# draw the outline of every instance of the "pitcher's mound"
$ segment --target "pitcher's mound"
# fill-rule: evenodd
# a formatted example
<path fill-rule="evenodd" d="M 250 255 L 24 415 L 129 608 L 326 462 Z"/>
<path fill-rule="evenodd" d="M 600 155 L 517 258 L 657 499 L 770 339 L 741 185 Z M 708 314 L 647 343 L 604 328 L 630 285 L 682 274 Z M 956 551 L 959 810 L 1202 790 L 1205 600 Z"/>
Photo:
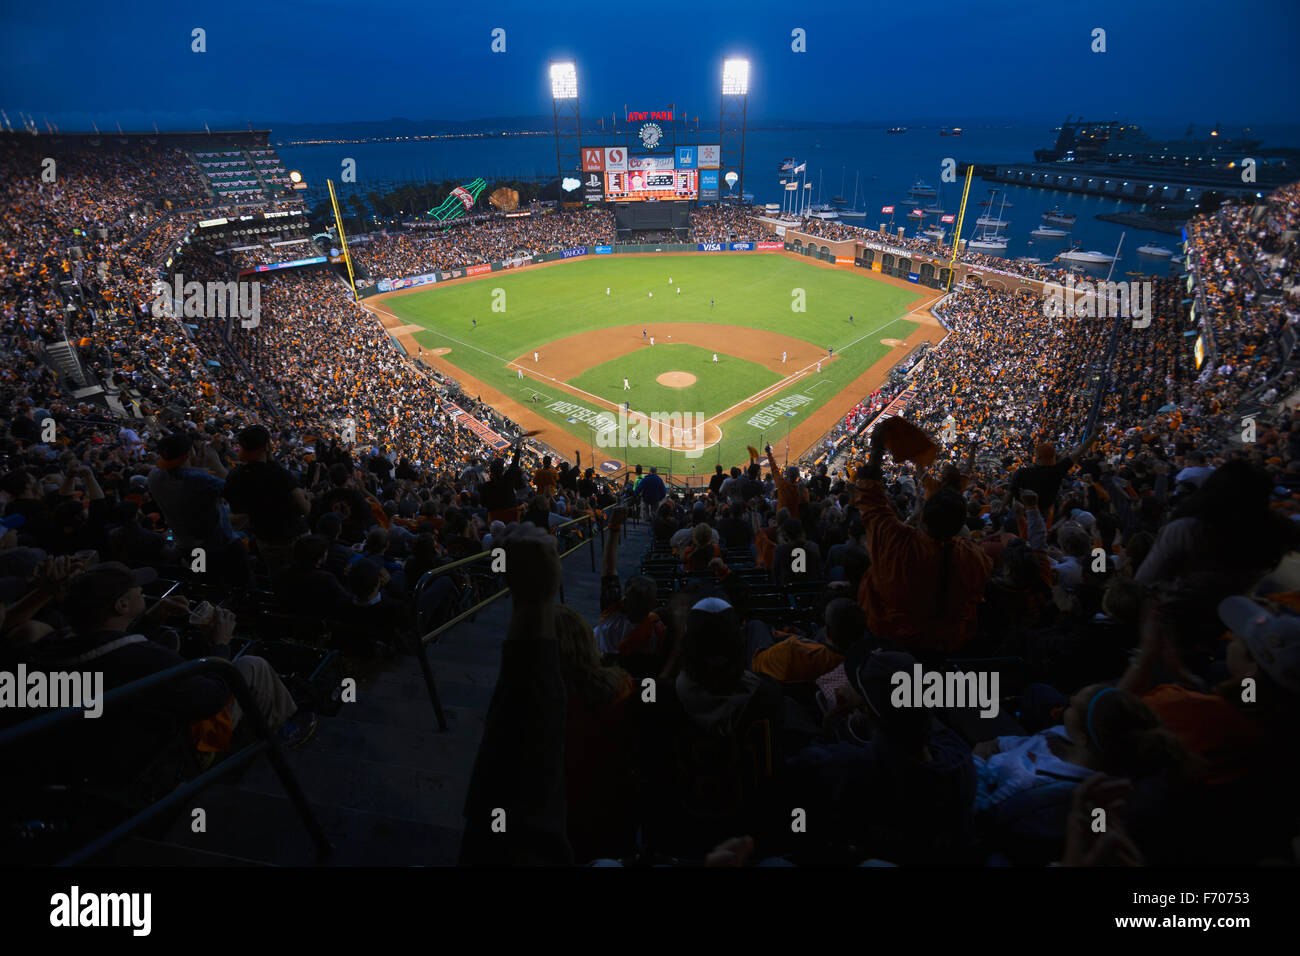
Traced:
<path fill-rule="evenodd" d="M 439 347 L 428 350 L 432 355 L 439 356 L 451 353 L 451 349 L 446 347 Z"/>
<path fill-rule="evenodd" d="M 687 387 L 693 385 L 697 380 L 695 375 L 690 373 L 678 371 L 670 371 L 659 375 L 656 380 L 660 384 L 668 387 L 681 388 Z"/>
<path fill-rule="evenodd" d="M 891 347 L 905 346 L 906 342 L 895 338 L 886 338 L 881 340 L 881 343 Z"/>

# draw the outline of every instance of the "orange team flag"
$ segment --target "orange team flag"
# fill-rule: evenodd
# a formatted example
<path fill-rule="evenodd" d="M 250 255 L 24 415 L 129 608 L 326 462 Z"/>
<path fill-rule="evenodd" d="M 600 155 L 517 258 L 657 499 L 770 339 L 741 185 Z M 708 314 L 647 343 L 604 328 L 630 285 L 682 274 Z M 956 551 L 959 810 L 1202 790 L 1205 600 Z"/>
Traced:
<path fill-rule="evenodd" d="M 747 446 L 747 448 L 751 461 L 759 459 L 759 452 L 752 446 Z"/>

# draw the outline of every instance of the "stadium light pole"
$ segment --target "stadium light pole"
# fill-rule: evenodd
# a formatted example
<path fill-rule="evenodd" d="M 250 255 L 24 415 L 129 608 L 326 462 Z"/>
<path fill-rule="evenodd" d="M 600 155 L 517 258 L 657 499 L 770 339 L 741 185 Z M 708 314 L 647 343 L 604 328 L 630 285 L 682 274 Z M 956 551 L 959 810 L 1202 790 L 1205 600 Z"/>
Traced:
<path fill-rule="evenodd" d="M 749 60 L 742 58 L 728 58 L 723 62 L 719 137 L 720 141 L 720 174 L 733 170 L 737 173 L 740 198 L 743 203 L 744 189 L 744 160 L 748 89 L 750 69 Z"/>
<path fill-rule="evenodd" d="M 581 173 L 582 161 L 579 100 L 576 67 L 573 61 L 550 61 L 549 69 L 556 143 L 557 174 L 562 183 L 567 171 Z"/>

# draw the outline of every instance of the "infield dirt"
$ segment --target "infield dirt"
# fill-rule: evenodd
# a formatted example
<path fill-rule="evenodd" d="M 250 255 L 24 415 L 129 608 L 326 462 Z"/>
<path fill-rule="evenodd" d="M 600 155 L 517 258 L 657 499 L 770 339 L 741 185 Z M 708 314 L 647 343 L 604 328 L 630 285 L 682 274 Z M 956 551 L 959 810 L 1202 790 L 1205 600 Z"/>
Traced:
<path fill-rule="evenodd" d="M 865 278 L 921 292 L 924 297 L 905 317 L 919 325 L 905 340 L 890 340 L 891 350 L 793 429 L 787 439 L 772 445 L 779 458 L 796 459 L 836 425 L 851 407 L 883 384 L 891 368 L 922 342 L 938 343 L 947 333 L 928 309 L 943 293 L 874 272 Z M 746 329 L 743 336 L 736 335 L 737 326 L 702 323 L 666 323 L 655 327 L 657 341 L 689 344 L 755 362 L 783 376 L 783 380 L 758 394 L 775 394 L 798 380 L 800 370 L 842 359 L 837 355 L 828 359 L 825 351 L 804 341 L 766 331 Z M 510 367 L 522 369 L 526 377 L 538 378 L 569 393 L 615 411 L 620 404 L 568 387 L 565 380 L 597 365 L 650 345 L 642 336 L 642 325 L 612 327 L 560 338 L 541 347 L 542 361 L 534 363 L 531 354 L 520 355 Z M 428 290 L 420 287 L 368 298 L 362 302 L 411 356 L 416 356 L 524 428 L 538 431 L 537 439 L 567 457 L 567 447 L 580 441 L 539 412 L 491 387 L 446 360 L 437 350 L 423 350 L 412 335 L 421 329 L 404 323 L 381 304 L 389 297 Z M 721 425 L 751 407 L 750 399 L 709 418 L 710 425 Z M 775 253 L 825 268 L 844 270 L 844 266 L 832 266 L 789 253 Z M 565 264 L 557 261 L 527 268 L 546 268 Z M 479 281 L 479 277 L 451 281 Z"/>

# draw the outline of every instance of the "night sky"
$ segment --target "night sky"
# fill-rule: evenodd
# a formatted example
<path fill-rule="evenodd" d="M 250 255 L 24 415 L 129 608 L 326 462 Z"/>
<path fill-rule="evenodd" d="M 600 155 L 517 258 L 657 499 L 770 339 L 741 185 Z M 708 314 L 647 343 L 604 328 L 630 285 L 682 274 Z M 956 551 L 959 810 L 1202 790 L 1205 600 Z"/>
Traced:
<path fill-rule="evenodd" d="M 1154 123 L 1287 124 L 1299 119 L 1300 59 L 1293 54 L 1300 16 L 1298 0 L 1264 0 L 1238 5 L 1198 0 L 1188 2 L 1013 0 L 965 4 L 723 2 L 497 3 L 371 2 L 332 0 L 115 4 L 69 0 L 57 3 L 8 4 L 0 40 L 0 103 L 15 125 L 17 110 L 47 117 L 66 131 L 120 123 L 124 129 L 226 127 L 340 120 L 457 119 L 550 114 L 547 59 L 576 58 L 583 115 L 675 105 L 716 120 L 722 58 L 735 54 L 751 58 L 750 120 L 925 121 L 938 117 L 975 121 L 1058 122 L 1068 112 Z M 207 53 L 190 52 L 192 28 L 207 29 Z M 506 30 L 506 53 L 491 53 L 491 30 Z M 1106 29 L 1107 53 L 1093 53 L 1091 32 Z M 794 28 L 806 30 L 806 53 L 791 51 Z M 871 93 L 873 78 L 890 85 L 883 101 Z"/>

